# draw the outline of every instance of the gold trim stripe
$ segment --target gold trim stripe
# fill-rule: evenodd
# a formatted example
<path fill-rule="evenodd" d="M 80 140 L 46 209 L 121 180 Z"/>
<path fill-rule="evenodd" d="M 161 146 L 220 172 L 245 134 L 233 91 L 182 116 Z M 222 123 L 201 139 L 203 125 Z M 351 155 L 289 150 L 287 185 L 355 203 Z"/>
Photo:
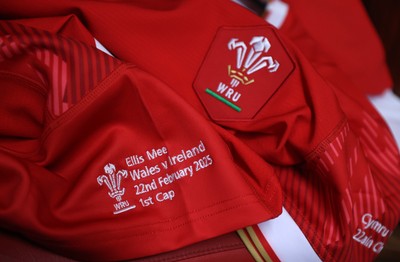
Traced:
<path fill-rule="evenodd" d="M 261 255 L 265 260 L 265 261 L 270 262 L 274 262 L 268 254 L 264 247 L 260 241 L 258 237 L 253 228 L 249 226 L 250 227 L 246 227 L 246 229 L 250 236 L 253 241 L 253 242 Z"/>
<path fill-rule="evenodd" d="M 237 232 L 240 237 L 248 250 L 255 260 L 257 262 L 264 262 L 263 258 L 259 255 L 251 241 L 246 234 L 243 229 L 239 229 L 241 230 L 237 230 Z"/>

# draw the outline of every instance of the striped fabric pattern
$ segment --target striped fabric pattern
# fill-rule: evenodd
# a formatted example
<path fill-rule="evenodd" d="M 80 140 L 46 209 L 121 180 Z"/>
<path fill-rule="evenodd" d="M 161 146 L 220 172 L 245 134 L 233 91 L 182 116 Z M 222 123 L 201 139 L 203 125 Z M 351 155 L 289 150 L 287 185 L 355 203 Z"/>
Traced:
<path fill-rule="evenodd" d="M 396 224 L 397 213 L 384 212 L 388 209 L 394 210 L 399 204 L 399 200 L 394 193 L 400 186 L 390 176 L 399 176 L 400 171 L 397 152 L 394 143 L 389 134 L 382 133 L 378 124 L 365 112 L 364 124 L 362 135 L 359 139 L 354 136 L 349 125 L 345 124 L 318 155 L 313 157 L 308 168 L 302 168 L 294 169 L 282 167 L 279 173 L 279 178 L 286 194 L 284 206 L 307 238 L 312 246 L 319 256 L 325 258 L 324 261 L 371 261 L 380 251 Z M 389 233 L 385 234 L 385 228 Z"/>
<path fill-rule="evenodd" d="M 0 62 L 9 59 L 14 59 L 18 56 L 29 56 L 37 61 L 40 66 L 32 69 L 41 81 L 43 85 L 49 87 L 48 98 L 48 108 L 53 117 L 59 116 L 72 106 L 77 103 L 87 94 L 103 79 L 118 66 L 120 62 L 104 53 L 72 39 L 15 23 L 5 22 L 0 22 Z"/>

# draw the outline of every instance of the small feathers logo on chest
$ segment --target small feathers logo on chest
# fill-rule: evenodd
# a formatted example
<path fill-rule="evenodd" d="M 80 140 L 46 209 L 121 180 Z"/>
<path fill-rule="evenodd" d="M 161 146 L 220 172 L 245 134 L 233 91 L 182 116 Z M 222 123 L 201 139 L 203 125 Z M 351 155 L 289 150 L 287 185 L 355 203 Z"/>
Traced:
<path fill-rule="evenodd" d="M 267 38 L 262 36 L 256 36 L 252 38 L 249 44 L 250 46 L 249 51 L 247 45 L 242 41 L 239 42 L 237 38 L 233 38 L 229 41 L 228 46 L 228 50 L 237 50 L 236 59 L 236 69 L 232 69 L 231 65 L 228 66 L 228 75 L 232 78 L 231 85 L 232 87 L 236 87 L 241 83 L 244 85 L 248 85 L 253 83 L 255 79 L 251 79 L 251 74 L 263 68 L 267 67 L 269 72 L 276 72 L 279 67 L 279 63 L 270 56 L 265 56 L 269 49 L 270 49 L 271 45 Z"/>
<path fill-rule="evenodd" d="M 271 28 L 267 27 L 258 27 L 254 28 L 223 28 L 219 30 L 197 75 L 194 85 L 195 90 L 204 106 L 212 119 L 217 120 L 234 120 L 249 119 L 253 118 L 256 114 L 285 80 L 294 68 L 293 63 L 284 49 L 281 43 Z"/>

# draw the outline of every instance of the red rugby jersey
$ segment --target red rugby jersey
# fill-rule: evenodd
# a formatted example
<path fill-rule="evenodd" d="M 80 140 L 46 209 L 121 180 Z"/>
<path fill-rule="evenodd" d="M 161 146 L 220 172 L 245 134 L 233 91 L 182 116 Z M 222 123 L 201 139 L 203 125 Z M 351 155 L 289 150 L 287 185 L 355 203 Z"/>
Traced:
<path fill-rule="evenodd" d="M 97 125 L 90 123 L 89 115 L 103 114 L 98 105 L 89 110 L 87 115 L 80 112 L 79 103 L 72 107 L 58 105 L 61 121 L 66 114 L 73 131 L 87 126 L 89 133 L 79 135 L 80 140 L 73 139 L 76 132 L 67 132 L 72 138 L 56 142 L 40 143 L 40 147 L 47 147 L 61 156 L 64 151 L 86 150 L 91 147 L 102 148 L 107 156 L 112 155 L 104 141 L 119 141 L 116 134 L 109 140 L 103 137 L 116 128 L 125 130 L 126 120 L 135 118 L 123 109 L 135 105 L 136 110 L 149 112 L 138 119 L 146 122 L 147 117 L 157 117 L 152 122 L 158 136 L 158 147 L 144 148 L 130 155 L 129 140 L 153 143 L 152 132 L 137 120 L 122 144 L 129 155 L 121 153 L 117 145 L 109 147 L 119 152 L 113 163 L 105 156 L 98 155 L 102 161 L 90 153 L 72 162 L 72 156 L 60 159 L 51 154 L 39 163 L 45 172 L 54 169 L 57 173 L 79 177 L 81 184 L 74 180 L 73 185 L 81 185 L 74 191 L 68 186 L 58 203 L 88 207 L 79 197 L 102 187 L 103 198 L 91 197 L 104 210 L 118 211 L 143 202 L 143 213 L 134 220 L 128 216 L 118 216 L 118 224 L 111 212 L 99 219 L 93 211 L 83 217 L 80 208 L 70 225 L 77 233 L 72 241 L 68 232 L 59 231 L 56 238 L 69 250 L 75 250 L 77 256 L 100 258 L 131 258 L 161 252 L 214 236 L 223 231 L 235 230 L 276 216 L 281 206 L 279 191 L 283 188 L 285 208 L 303 232 L 319 257 L 325 261 L 362 260 L 374 258 L 399 219 L 399 164 L 398 153 L 383 121 L 369 105 L 362 102 L 357 95 L 349 95 L 345 88 L 330 84 L 319 75 L 297 48 L 262 20 L 243 8 L 227 1 L 161 1 L 148 3 L 140 2 L 82 2 L 58 1 L 27 8 L 20 2 L 3 4 L 4 16 L 10 18 L 43 17 L 75 13 L 90 32 L 118 58 L 138 65 L 167 84 L 163 84 L 137 69 L 133 80 L 143 102 L 132 103 L 126 93 L 119 90 L 130 87 L 131 71 L 110 78 L 117 84 L 109 88 L 112 95 L 98 99 L 95 91 L 79 91 L 96 104 L 103 101 L 109 111 L 115 100 L 127 101 L 119 107 L 123 112 L 121 122 L 115 123 L 109 118 Z M 147 154 L 165 156 L 166 152 L 172 152 L 173 161 L 185 163 L 197 149 L 198 153 L 210 150 L 212 162 L 232 166 L 214 170 L 218 164 L 211 165 L 206 154 L 203 160 L 204 173 L 199 184 L 177 179 L 168 185 L 173 188 L 178 185 L 185 194 L 168 194 L 183 205 L 152 205 L 147 197 L 170 181 L 161 171 L 162 162 L 150 166 L 145 163 Z M 214 200 L 224 206 L 226 197 L 239 194 L 233 184 L 247 192 L 248 183 L 272 211 L 248 207 L 256 214 L 244 213 L 240 205 L 228 207 L 230 219 L 215 221 L 208 211 L 179 223 L 184 217 L 175 215 L 210 205 Z M 107 192 L 104 174 L 125 179 L 125 170 L 129 173 L 134 189 L 138 180 L 143 181 L 143 199 L 131 191 L 118 189 L 132 195 L 128 206 L 117 199 L 119 193 Z M 210 184 L 218 177 L 223 185 L 225 176 L 231 177 L 233 166 L 244 172 L 236 176 L 249 181 L 244 183 L 235 180 L 217 193 L 208 191 Z M 86 243 L 85 230 L 100 236 L 105 223 L 110 228 L 118 242 Z M 143 220 L 158 221 L 132 228 L 135 240 L 130 243 L 134 249 L 119 251 L 119 244 L 130 245 L 118 235 L 130 232 L 122 228 Z M 3 220 L 16 230 L 35 230 L 50 239 L 54 239 L 46 226 L 29 223 L 22 229 L 7 216 Z M 91 176 L 97 181 L 96 188 L 84 179 L 88 176 L 77 176 L 95 169 L 102 173 Z M 141 164 L 147 167 L 144 174 L 130 167 Z M 84 60 L 94 56 L 84 53 L 80 54 L 77 47 L 76 55 Z M 179 174 L 191 174 L 187 166 L 181 166 Z M 83 68 L 95 68 L 103 63 L 83 64 Z M 94 74 L 82 82 L 95 85 Z M 166 233 L 173 240 L 167 242 L 157 235 Z M 115 205 L 103 206 L 104 199 L 112 200 Z M 152 237 L 152 246 L 145 241 L 147 235 Z M 349 112 L 362 116 L 358 121 Z M 38 213 L 32 212 L 32 217 L 36 221 Z M 75 246 L 74 241 L 80 241 L 85 244 Z M 54 212 L 53 204 L 46 211 Z M 32 205 L 39 202 L 32 197 Z M 167 112 L 163 106 L 174 109 Z M 169 227 L 160 221 L 172 223 Z M 20 170 L 17 165 L 9 169 Z M 91 137 L 93 133 L 103 138 Z M 62 220 L 54 224 L 64 225 Z M 362 234 L 368 238 L 362 242 Z M 47 184 L 39 180 L 41 186 Z M 212 142 L 216 148 L 211 150 Z"/>
<path fill-rule="evenodd" d="M 132 64 L 125 64 L 75 39 L 24 25 L 19 23 L 1 21 L 0 25 L 1 39 L 0 73 L 2 94 L 0 115 L 1 123 L 1 219 L 3 228 L 20 232 L 30 239 L 65 255 L 81 260 L 106 260 L 129 259 L 166 251 L 231 231 L 250 223 L 256 223 L 277 215 L 281 208 L 281 190 L 270 166 L 253 152 L 238 141 L 228 145 L 212 125 L 162 82 Z M 75 23 L 73 17 L 55 19 L 45 19 L 39 22 L 59 22 L 63 30 Z"/>

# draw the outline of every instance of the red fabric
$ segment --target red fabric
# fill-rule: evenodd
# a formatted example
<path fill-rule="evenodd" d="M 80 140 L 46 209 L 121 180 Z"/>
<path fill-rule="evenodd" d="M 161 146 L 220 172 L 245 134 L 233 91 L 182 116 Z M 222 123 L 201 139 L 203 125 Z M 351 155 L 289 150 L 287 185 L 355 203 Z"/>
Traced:
<path fill-rule="evenodd" d="M 138 262 L 177 261 L 182 261 L 199 262 L 204 261 L 217 262 L 221 261 L 244 262 L 250 262 L 255 261 L 239 237 L 236 232 L 234 232 L 194 244 L 181 249 L 176 250 L 153 256 L 132 260 Z"/>
<path fill-rule="evenodd" d="M 290 192 L 286 197 L 285 206 L 306 235 L 313 235 L 317 232 L 324 232 L 324 249 L 319 245 L 314 247 L 323 256 L 334 254 L 331 258 L 339 260 L 371 260 L 374 254 L 362 253 L 364 249 L 380 252 L 383 236 L 370 229 L 364 230 L 363 218 L 369 218 L 370 213 L 375 218 L 386 213 L 385 198 L 396 193 L 398 186 L 389 186 L 391 179 L 399 174 L 398 157 L 396 146 L 384 122 L 371 105 L 365 95 L 379 93 L 388 88 L 391 84 L 381 44 L 359 1 L 306 1 L 283 1 L 289 5 L 289 12 L 279 32 L 295 43 L 320 74 L 332 85 L 341 106 L 349 121 L 349 125 L 337 137 L 332 139 L 327 148 L 312 169 L 319 169 L 321 174 L 337 172 L 349 176 L 341 181 L 329 181 L 329 183 L 339 183 L 336 188 L 342 192 L 343 197 L 337 197 L 334 192 L 326 194 L 316 202 L 316 198 L 326 186 L 326 180 L 310 176 L 305 178 L 284 172 L 280 178 L 285 192 Z M 347 134 L 349 129 L 357 136 L 355 144 L 342 145 L 343 137 Z M 348 163 L 340 168 L 336 159 L 339 149 L 346 151 L 345 157 L 338 162 Z M 349 241 L 350 248 L 337 243 L 340 239 L 353 237 L 359 242 Z M 359 163 L 360 153 L 362 150 L 371 169 L 367 169 Z M 346 236 L 343 232 L 344 227 L 352 227 L 354 233 Z M 397 205 L 398 200 L 394 198 L 388 202 L 388 206 Z M 324 209 L 326 205 L 332 205 L 332 210 Z M 341 222 L 337 213 L 341 214 L 344 218 Z M 358 168 L 359 175 L 353 176 Z M 393 219 L 387 217 L 387 222 Z M 380 223 L 378 218 L 374 223 Z M 372 237 L 375 241 L 368 241 Z"/>
<path fill-rule="evenodd" d="M 299 1 L 281 0 L 289 5 L 287 16 L 279 31 L 291 39 L 324 76 L 334 80 L 337 74 L 345 75 L 353 84 L 355 88 L 367 95 L 378 94 L 393 86 L 392 80 L 386 62 L 384 50 L 381 41 L 360 0 L 341 1 L 315 0 L 303 0 Z"/>
<path fill-rule="evenodd" d="M 1 22 L 2 58 L 0 77 L 2 85 L 1 108 L 1 136 L 0 165 L 5 175 L 1 177 L 1 212 L 2 226 L 17 231 L 47 247 L 77 259 L 94 260 L 128 259 L 163 252 L 231 231 L 250 223 L 255 223 L 280 214 L 281 192 L 270 166 L 263 162 L 255 153 L 239 144 L 227 146 L 223 139 L 209 123 L 163 83 L 132 65 L 124 64 L 78 41 L 14 23 Z M 197 147 L 197 153 L 183 157 L 182 152 Z M 171 179 L 171 173 L 186 170 L 184 176 L 180 173 Z M 247 217 L 235 216 L 239 213 L 248 213 Z"/>
<path fill-rule="evenodd" d="M 0 261 L 41 261 L 68 262 L 72 262 L 76 261 L 55 254 L 50 251 L 37 246 L 33 243 L 19 237 L 9 232 L 0 231 Z"/>
<path fill-rule="evenodd" d="M 66 86 L 69 93 L 63 100 L 54 94 L 64 86 L 58 70 L 53 70 L 55 58 L 50 59 L 52 67 L 28 52 L 24 59 L 11 59 L 4 53 L 2 81 L 9 94 L 3 97 L 3 117 L 12 123 L 3 127 L 1 169 L 10 171 L 2 183 L 6 195 L 17 188 L 21 193 L 18 199 L 2 198 L 8 208 L 0 216 L 6 227 L 21 231 L 48 246 L 82 259 L 126 259 L 163 252 L 278 216 L 282 203 L 279 193 L 283 187 L 285 207 L 303 231 L 311 245 L 323 261 L 370 260 L 376 256 L 376 250 L 352 239 L 360 230 L 373 239 L 373 244 L 384 243 L 399 220 L 399 155 L 383 121 L 361 95 L 350 93 L 346 76 L 330 84 L 316 72 L 305 56 L 289 41 L 258 17 L 229 1 L 86 2 L 70 1 L 42 2 L 29 9 L 21 2 L 2 3 L 2 17 L 13 18 L 41 17 L 76 14 L 94 36 L 122 61 L 123 65 L 68 39 L 65 44 L 56 36 L 34 30 L 31 37 L 41 35 L 44 40 L 30 43 L 55 50 L 80 78 L 66 78 L 77 83 Z M 277 54 L 274 48 L 279 42 L 293 63 L 293 69 L 279 86 L 264 86 L 277 89 L 265 98 L 265 103 L 255 115 L 246 119 L 217 120 L 210 117 L 208 105 L 201 102 L 192 86 L 211 47 L 221 26 L 233 27 L 237 30 L 259 28 L 258 33 L 267 38 L 278 37 L 267 54 L 274 58 Z M 172 155 L 203 143 L 207 147 L 203 166 L 211 155 L 213 163 L 191 178 L 164 186 L 175 191 L 173 203 L 154 205 L 147 198 L 151 193 L 145 191 L 142 198 L 134 195 L 133 188 L 143 181 L 152 192 L 154 175 L 132 179 L 122 201 L 110 196 L 102 179 L 103 167 L 111 168 L 107 163 L 115 163 L 116 171 L 133 171 L 135 165 L 142 167 L 145 150 L 159 149 L 160 160 L 166 160 L 164 145 Z M 25 93 L 37 99 L 26 106 L 24 117 L 16 118 L 13 106 L 22 104 Z M 122 202 L 138 208 L 122 214 L 112 215 L 122 207 L 113 205 Z M 21 44 L 22 40 L 11 36 L 3 45 L 11 49 L 14 42 Z M 6 22 L 2 29 L 3 35 L 16 34 L 9 26 Z M 379 230 L 364 223 L 367 218 L 382 226 Z M 158 180 L 160 175 L 154 164 L 162 164 L 153 159 L 153 172 Z M 142 69 L 126 65 L 125 61 L 139 65 Z M 25 133 L 28 125 L 33 126 L 32 133 Z M 227 77 L 217 74 L 210 78 Z M 229 46 L 216 45 L 223 50 Z M 162 184 L 156 181 L 157 191 Z M 15 88 L 18 82 L 22 91 Z M 256 78 L 253 87 L 259 83 Z M 27 201 L 21 210 L 23 200 Z"/>

